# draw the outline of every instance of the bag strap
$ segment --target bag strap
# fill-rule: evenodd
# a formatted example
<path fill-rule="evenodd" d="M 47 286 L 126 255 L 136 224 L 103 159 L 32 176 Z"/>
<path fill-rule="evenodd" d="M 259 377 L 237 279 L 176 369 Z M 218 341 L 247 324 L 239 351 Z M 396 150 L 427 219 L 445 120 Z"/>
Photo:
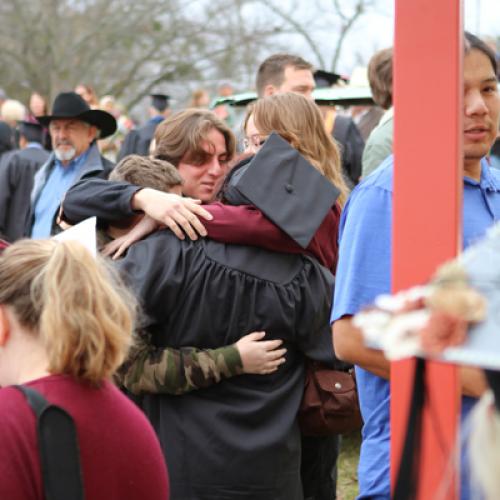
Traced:
<path fill-rule="evenodd" d="M 46 500 L 62 500 L 66 499 L 84 500 L 84 493 L 77 433 L 73 418 L 62 408 L 49 403 L 42 394 L 30 387 L 16 384 L 16 389 L 23 393 L 37 418 L 37 431 L 43 483 Z"/>

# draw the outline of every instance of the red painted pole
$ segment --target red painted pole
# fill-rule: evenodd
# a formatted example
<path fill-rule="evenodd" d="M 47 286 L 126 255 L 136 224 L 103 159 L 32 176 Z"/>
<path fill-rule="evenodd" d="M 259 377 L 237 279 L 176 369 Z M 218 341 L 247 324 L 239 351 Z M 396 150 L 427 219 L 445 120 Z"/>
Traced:
<path fill-rule="evenodd" d="M 440 263 L 455 256 L 460 246 L 462 175 L 462 98 L 463 94 L 462 73 L 462 6 L 460 0 L 396 0 L 394 101 L 395 105 L 395 153 L 392 285 L 394 291 L 426 282 Z M 439 493 L 439 498 L 454 499 L 458 495 L 457 478 L 450 469 L 451 453 L 456 443 L 459 402 L 456 369 L 450 365 L 428 362 L 427 370 L 428 404 L 424 409 L 421 457 L 418 490 L 418 498 L 427 500 Z M 393 486 L 398 469 L 406 428 L 413 378 L 414 360 L 392 363 L 391 370 L 391 473 Z"/>

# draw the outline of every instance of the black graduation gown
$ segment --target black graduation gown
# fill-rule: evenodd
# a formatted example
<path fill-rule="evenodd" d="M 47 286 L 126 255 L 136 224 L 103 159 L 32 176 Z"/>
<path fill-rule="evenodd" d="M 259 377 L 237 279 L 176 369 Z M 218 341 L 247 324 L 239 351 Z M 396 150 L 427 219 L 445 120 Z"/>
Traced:
<path fill-rule="evenodd" d="M 143 126 L 130 131 L 126 136 L 117 157 L 117 162 L 121 160 L 124 157 L 131 154 L 135 154 L 148 157 L 149 153 L 150 144 L 154 136 L 155 131 L 160 121 L 156 120 L 150 120 Z"/>
<path fill-rule="evenodd" d="M 23 237 L 28 213 L 30 209 L 30 197 L 33 186 L 33 180 L 36 172 L 48 159 L 49 153 L 42 149 L 28 147 L 22 150 L 17 150 L 3 155 L 0 164 L 0 237 L 12 242 Z"/>
<path fill-rule="evenodd" d="M 342 166 L 344 174 L 348 183 L 351 183 L 353 186 L 358 185 L 362 170 L 362 156 L 364 148 L 364 141 L 359 130 L 351 117 L 342 115 L 336 115 L 332 134 L 334 138 L 338 143 L 340 147 Z"/>
<path fill-rule="evenodd" d="M 133 245 L 119 265 L 140 299 L 147 317 L 146 325 L 156 346 L 213 348 L 234 343 L 243 335 L 255 330 L 265 330 L 269 339 L 282 338 L 287 349 L 286 362 L 272 375 L 240 375 L 206 388 L 180 396 L 146 395 L 143 407 L 158 435 L 166 457 L 170 475 L 172 499 L 236 500 L 297 500 L 302 498 L 300 479 L 300 434 L 295 418 L 303 394 L 304 376 L 304 356 L 330 364 L 334 363 L 329 318 L 334 277 L 312 259 L 303 256 L 274 253 L 257 248 L 224 244 L 205 239 L 195 241 L 180 241 L 169 231 L 161 231 Z"/>

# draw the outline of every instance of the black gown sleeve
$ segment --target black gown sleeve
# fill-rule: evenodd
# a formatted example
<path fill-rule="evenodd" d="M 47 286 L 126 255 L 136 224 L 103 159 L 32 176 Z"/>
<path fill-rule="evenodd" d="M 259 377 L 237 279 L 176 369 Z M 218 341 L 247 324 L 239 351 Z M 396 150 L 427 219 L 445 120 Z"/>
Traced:
<path fill-rule="evenodd" d="M 90 179 L 83 179 L 70 188 L 66 194 L 62 204 L 62 219 L 71 224 L 75 224 L 89 217 L 96 216 L 100 221 L 109 222 L 117 221 L 137 214 L 131 208 L 131 200 L 134 194 L 142 188 L 123 182 L 108 181 L 104 179 L 92 178 Z"/>
<path fill-rule="evenodd" d="M 190 245 L 185 245 L 168 231 L 162 230 L 134 244 L 129 248 L 125 257 L 117 262 L 117 266 L 124 280 L 134 293 L 140 304 L 140 328 L 146 330 L 166 322 L 169 314 L 175 307 L 178 297 L 179 288 L 185 279 L 189 279 L 189 271 L 188 260 L 184 254 Z"/>

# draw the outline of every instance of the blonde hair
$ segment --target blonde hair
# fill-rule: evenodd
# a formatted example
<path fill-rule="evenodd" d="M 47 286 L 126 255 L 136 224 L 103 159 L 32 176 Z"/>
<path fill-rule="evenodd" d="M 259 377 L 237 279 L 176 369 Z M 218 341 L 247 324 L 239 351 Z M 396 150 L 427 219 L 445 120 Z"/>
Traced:
<path fill-rule="evenodd" d="M 135 315 L 135 301 L 116 275 L 102 259 L 93 257 L 81 244 L 72 241 L 60 242 L 53 240 L 21 240 L 3 251 L 0 257 L 0 304 L 10 306 L 21 325 L 33 334 L 39 337 L 46 351 L 49 363 L 48 368 L 49 373 L 66 374 L 95 385 L 110 377 L 123 362 L 131 344 Z"/>
<path fill-rule="evenodd" d="M 16 100 L 8 99 L 2 105 L 0 111 L 1 118 L 7 122 L 11 123 L 24 120 L 26 113 L 26 109 L 24 105 L 20 102 Z"/>
<path fill-rule="evenodd" d="M 482 494 L 481 498 L 488 500 L 493 500 L 497 498 L 500 490 L 500 476 L 498 472 L 500 467 L 500 414 L 496 411 L 495 406 L 493 393 L 490 389 L 481 398 L 472 411 L 470 416 L 469 459 L 471 470 L 471 475 L 475 485 L 479 486 Z"/>
<path fill-rule="evenodd" d="M 282 93 L 269 96 L 258 100 L 251 110 L 256 127 L 262 135 L 268 135 L 273 131 L 277 133 L 287 141 L 296 149 L 322 174 L 339 189 L 341 193 L 338 199 L 340 206 L 344 205 L 348 195 L 348 189 L 342 175 L 339 149 L 331 136 L 326 132 L 323 120 L 319 109 L 314 102 L 301 95 L 293 93 Z"/>

